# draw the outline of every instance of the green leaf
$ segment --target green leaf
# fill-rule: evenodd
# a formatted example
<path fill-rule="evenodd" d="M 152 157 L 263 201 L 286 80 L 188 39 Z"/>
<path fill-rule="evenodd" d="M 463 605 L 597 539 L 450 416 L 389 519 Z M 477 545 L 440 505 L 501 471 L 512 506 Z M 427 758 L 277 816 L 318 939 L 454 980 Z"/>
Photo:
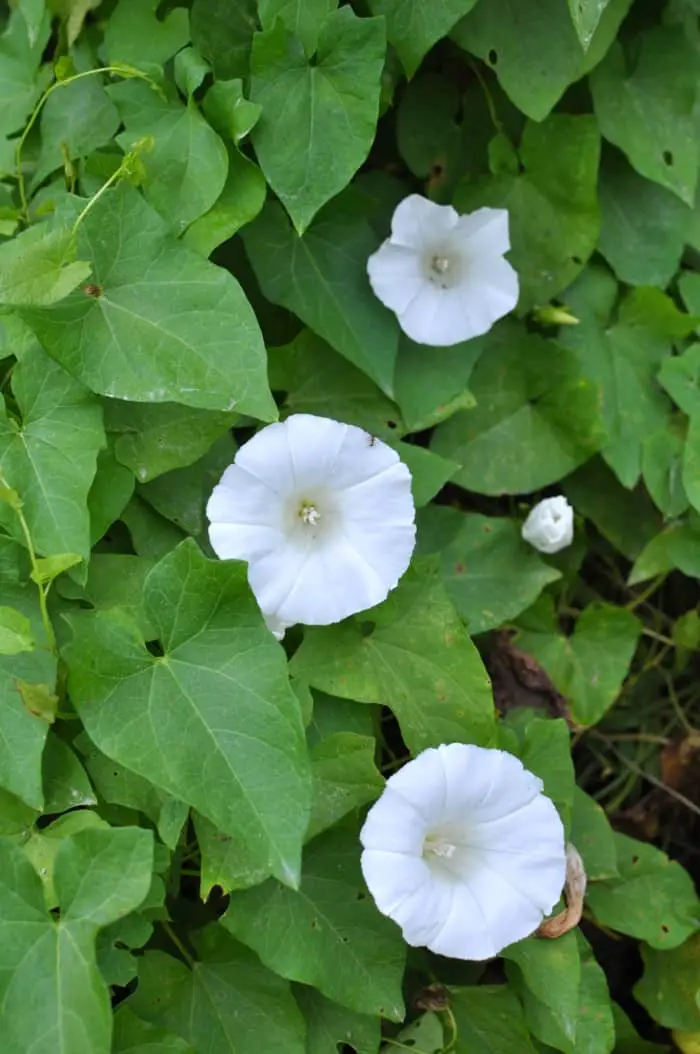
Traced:
<path fill-rule="evenodd" d="M 160 0 L 120 0 L 106 22 L 104 48 L 110 63 L 119 62 L 141 67 L 152 65 L 161 66 L 188 42 L 189 36 L 187 12 L 178 7 L 170 11 L 161 18 L 156 15 Z"/>
<path fill-rule="evenodd" d="M 313 55 L 317 47 L 320 27 L 326 16 L 335 10 L 338 5 L 336 0 L 258 0 L 258 12 L 264 31 L 273 28 L 276 19 L 280 18 L 288 30 L 301 41 L 307 56 Z"/>
<path fill-rule="evenodd" d="M 294 892 L 274 881 L 232 896 L 222 924 L 255 951 L 265 965 L 281 976 L 313 986 L 330 999 L 360 1013 L 376 1015 L 400 1022 L 404 1015 L 401 982 L 404 968 L 405 948 L 398 929 L 379 913 L 365 890 L 361 874 L 356 831 L 351 828 L 333 830 L 316 839 L 305 849 L 300 890 Z"/>
<path fill-rule="evenodd" d="M 530 333 L 512 320 L 499 325 L 491 334 L 486 351 L 474 369 L 470 385 L 477 404 L 473 409 L 459 412 L 437 428 L 430 447 L 438 453 L 460 463 L 462 467 L 454 476 L 454 482 L 469 490 L 491 495 L 516 494 L 536 490 L 560 479 L 590 457 L 604 442 L 599 407 L 600 395 L 596 384 L 585 378 L 573 355 L 552 342 Z"/>
<path fill-rule="evenodd" d="M 691 878 L 681 865 L 653 846 L 616 832 L 618 878 L 592 884 L 587 891 L 587 903 L 600 924 L 645 941 L 656 949 L 675 949 L 700 927 L 700 904 Z"/>
<path fill-rule="evenodd" d="M 575 787 L 575 777 L 571 755 L 570 734 L 568 726 L 563 719 L 552 719 L 543 717 L 535 711 L 520 707 L 514 707 L 499 726 L 499 733 L 515 734 L 516 741 L 509 744 L 505 735 L 502 746 L 518 756 L 526 768 L 542 780 L 545 794 L 554 801 L 567 833 L 570 825 Z"/>
<path fill-rule="evenodd" d="M 47 100 L 42 110 L 40 119 L 41 147 L 30 185 L 32 189 L 37 189 L 46 177 L 69 161 L 84 157 L 110 141 L 119 128 L 119 114 L 104 89 L 102 75 L 96 74 L 79 79 L 62 83 Z M 79 72 L 84 72 L 93 65 L 87 51 L 73 49 L 72 57 Z"/>
<path fill-rule="evenodd" d="M 293 884 L 298 878 L 301 843 L 308 822 L 309 776 L 298 703 L 287 681 L 284 653 L 267 630 L 245 582 L 245 565 L 205 560 L 193 542 L 185 542 L 150 571 L 145 583 L 145 611 L 157 631 L 163 655 L 149 653 L 136 627 L 107 614 L 72 618 L 74 638 L 65 653 L 70 678 L 71 696 L 91 739 L 103 753 L 203 813 L 226 833 L 236 837 L 242 864 L 254 870 L 262 868 Z"/>
<path fill-rule="evenodd" d="M 109 992 L 95 964 L 95 937 L 97 929 L 132 911 L 144 899 L 150 882 L 153 854 L 151 834 L 137 828 L 83 830 L 62 842 L 56 856 L 54 878 L 62 913 L 56 922 L 46 910 L 40 879 L 22 850 L 5 840 L 0 853 L 0 892 L 3 963 L 0 991 L 3 1007 L 3 1046 L 8 1054 L 23 1054 L 31 1047 L 37 1052 L 63 1049 L 74 1054 L 109 1054 L 111 1047 L 111 1014 Z"/>
<path fill-rule="evenodd" d="M 88 507 L 90 515 L 90 532 L 93 543 L 99 541 L 127 506 L 133 494 L 135 482 L 132 472 L 117 462 L 108 436 L 108 445 L 99 452 L 97 463 L 97 472 L 88 496 Z"/>
<path fill-rule="evenodd" d="M 561 572 L 545 563 L 536 551 L 522 542 L 518 524 L 507 518 L 491 518 L 475 514 L 464 514 L 457 510 L 441 506 L 432 506 L 419 516 L 419 554 L 439 553 L 443 580 L 456 609 L 465 622 L 471 634 L 481 633 L 510 621 L 533 604 L 546 585 L 561 577 Z"/>
<path fill-rule="evenodd" d="M 9 19 L 0 38 L 0 136 L 4 137 L 20 129 L 31 112 L 41 91 L 38 76 L 39 69 L 50 32 L 50 18 L 45 17 L 40 34 L 32 41 L 28 24 L 20 9 L 10 10 Z"/>
<path fill-rule="evenodd" d="M 306 1054 L 337 1054 L 340 1044 L 349 1044 L 357 1054 L 378 1054 L 380 1039 L 380 1022 L 378 1018 L 357 1013 L 330 1001 L 313 988 L 300 985 L 293 985 L 293 993 L 305 1019 L 307 1028 Z"/>
<path fill-rule="evenodd" d="M 251 133 L 256 155 L 267 180 L 285 206 L 298 233 L 302 234 L 321 207 L 344 188 L 368 155 L 375 134 L 379 108 L 380 79 L 384 63 L 386 46 L 383 20 L 358 17 L 346 6 L 329 14 L 320 26 L 318 48 L 311 63 L 307 58 L 300 40 L 288 32 L 282 19 L 254 38 L 251 62 L 251 99 L 263 107 L 263 115 Z"/>
<path fill-rule="evenodd" d="M 269 421 L 276 413 L 266 382 L 264 346 L 255 317 L 234 277 L 172 241 L 163 223 L 132 186 L 123 184 L 103 195 L 86 216 L 78 231 L 79 252 L 91 261 L 98 296 L 75 293 L 55 307 L 21 312 L 47 351 L 87 386 L 100 394 L 142 402 L 178 402 L 201 408 L 250 413 Z"/>
<path fill-rule="evenodd" d="M 581 981 L 579 993 L 579 1010 L 576 1053 L 585 1054 L 608 1054 L 614 1048 L 617 1052 L 614 1015 L 605 973 L 594 957 L 592 949 L 581 933 L 576 932 L 581 958 Z"/>
<path fill-rule="evenodd" d="M 56 661 L 46 647 L 45 635 L 40 616 L 35 588 L 3 583 L 2 598 L 29 620 L 31 633 L 40 645 L 36 650 L 12 655 L 0 655 L 0 787 L 16 796 L 33 809 L 42 810 L 44 802 L 41 769 L 41 759 L 50 724 L 43 717 L 31 711 L 27 703 L 31 701 L 34 686 L 54 686 L 56 678 Z"/>
<path fill-rule="evenodd" d="M 530 121 L 526 124 L 519 150 L 522 172 L 484 177 L 476 182 L 461 182 L 453 203 L 459 212 L 469 212 L 484 206 L 508 209 L 512 250 L 510 256 L 521 282 L 519 306 L 521 310 L 549 301 L 573 281 L 595 249 L 599 237 L 600 219 L 596 189 L 600 152 L 600 136 L 595 118 L 587 115 L 554 114 L 541 124 Z"/>
<path fill-rule="evenodd" d="M 246 137 L 257 122 L 263 109 L 259 104 L 250 101 L 244 97 L 242 79 L 236 78 L 229 80 L 218 80 L 208 90 L 203 103 L 204 114 L 211 125 L 223 138 L 227 138 L 237 145 Z"/>
<path fill-rule="evenodd" d="M 244 889 L 266 879 L 268 872 L 263 865 L 252 869 L 248 860 L 242 859 L 237 841 L 214 824 L 206 817 L 195 811 L 193 815 L 194 827 L 200 852 L 200 898 L 206 900 L 214 887 L 219 887 L 225 893 L 238 889 Z"/>
<path fill-rule="evenodd" d="M 522 941 L 504 950 L 502 954 L 507 961 L 505 974 L 521 997 L 529 1028 L 541 1042 L 569 1054 L 579 1051 L 577 1032 L 579 1012 L 579 989 L 581 977 L 581 964 L 575 932 L 570 932 L 555 940 L 543 940 L 536 937 Z M 514 971 L 510 963 L 518 967 Z"/>
<path fill-rule="evenodd" d="M 700 1031 L 700 934 L 696 934 L 673 951 L 659 951 L 641 945 L 645 968 L 644 977 L 634 986 L 634 996 L 663 1027 L 692 1032 Z"/>
<path fill-rule="evenodd" d="M 14 367 L 11 387 L 21 415 L 19 422 L 9 415 L 6 407 L 0 407 L 0 468 L 8 484 L 21 494 L 23 509 L 36 550 L 45 554 L 75 553 L 86 559 L 90 549 L 90 524 L 86 501 L 96 471 L 97 453 L 105 441 L 100 404 L 85 388 L 36 347 Z M 0 519 L 17 533 L 13 512 L 0 505 Z"/>
<path fill-rule="evenodd" d="M 233 941 L 218 924 L 212 924 L 201 933 L 198 942 L 200 960 L 193 963 L 190 970 L 182 961 L 158 951 L 147 951 L 140 961 L 138 989 L 128 1003 L 139 1016 L 152 1023 L 168 1029 L 182 1037 L 198 1051 L 209 1051 L 213 1054 L 258 1054 L 262 1049 L 267 1054 L 305 1054 L 304 1021 L 286 982 L 266 969 L 250 951 Z"/>
<path fill-rule="evenodd" d="M 210 411 L 174 404 L 143 404 L 112 400 L 105 400 L 103 404 L 106 431 L 117 436 L 114 446 L 115 455 L 121 463 L 131 469 L 142 483 L 173 470 L 193 464 L 205 454 L 216 440 L 230 430 L 237 417 L 234 413 Z"/>
<path fill-rule="evenodd" d="M 672 357 L 668 356 L 661 361 L 658 377 L 660 383 L 683 412 L 691 416 L 700 415 L 700 343 L 693 343 L 680 354 Z M 685 295 L 688 290 L 696 288 L 684 278 L 681 282 L 681 289 Z"/>
<path fill-rule="evenodd" d="M 194 0 L 190 16 L 192 42 L 199 52 L 212 63 L 217 79 L 227 79 L 247 76 L 249 72 L 249 58 L 254 34 L 258 26 L 256 0 Z"/>
<path fill-rule="evenodd" d="M 405 429 L 397 406 L 389 400 L 367 376 L 339 355 L 325 342 L 308 329 L 303 329 L 293 342 L 283 347 L 268 349 L 270 385 L 275 392 L 286 392 L 284 410 L 290 413 L 307 413 L 330 417 L 366 429 L 369 438 L 374 437 L 390 442 L 393 437 L 403 433 Z"/>
<path fill-rule="evenodd" d="M 211 66 L 193 47 L 189 46 L 179 51 L 175 57 L 173 70 L 175 82 L 180 92 L 185 95 L 189 104 L 194 94 L 201 86 L 207 75 L 211 73 Z"/>
<path fill-rule="evenodd" d="M 366 274 L 366 259 L 376 247 L 376 239 L 368 223 L 348 210 L 343 210 L 336 204 L 324 213 L 302 238 L 296 236 L 278 203 L 270 203 L 250 226 L 244 229 L 243 238 L 256 276 L 267 299 L 290 310 L 336 350 L 373 380 L 387 396 L 392 397 L 394 367 L 398 344 L 398 327 L 395 319 L 372 294 Z"/>
<path fill-rule="evenodd" d="M 675 518 L 687 510 L 689 502 L 683 483 L 682 471 L 686 442 L 685 430 L 679 423 L 672 420 L 666 428 L 652 433 L 645 438 L 642 449 L 642 475 L 648 490 L 656 505 L 667 519 Z"/>
<path fill-rule="evenodd" d="M 71 553 L 63 553 L 44 558 L 38 558 L 31 573 L 31 580 L 40 585 L 45 585 L 51 582 L 61 574 L 81 563 L 82 558 L 79 554 Z"/>
<path fill-rule="evenodd" d="M 700 63 L 697 52 L 680 28 L 658 26 L 638 35 L 634 60 L 624 53 L 621 44 L 614 44 L 604 62 L 593 71 L 590 82 L 597 116 L 603 136 L 626 153 L 633 167 L 643 176 L 668 188 L 690 207 L 694 205 L 700 155 L 696 132 Z"/>
<path fill-rule="evenodd" d="M 473 370 L 487 343 L 486 338 L 478 338 L 447 348 L 434 348 L 416 344 L 401 334 L 394 383 L 395 397 L 407 426 L 407 431 L 420 431 L 432 427 L 458 410 L 471 408 L 475 401 L 467 386 Z"/>
<path fill-rule="evenodd" d="M 227 433 L 220 437 L 200 460 L 187 467 L 169 472 L 138 488 L 140 495 L 162 515 L 171 520 L 189 534 L 198 537 L 205 533 L 207 524 L 205 509 L 206 503 L 214 487 L 234 459 L 235 445 L 231 435 Z"/>
<path fill-rule="evenodd" d="M 568 638 L 558 631 L 552 607 L 546 611 L 543 618 L 529 619 L 527 613 L 520 621 L 522 629 L 517 638 L 518 646 L 535 657 L 543 666 L 560 692 L 571 701 L 572 718 L 580 725 L 594 725 L 617 699 L 641 634 L 641 625 L 635 616 L 624 609 L 602 602 L 595 602 L 588 605 L 577 619 L 573 635 Z"/>
<path fill-rule="evenodd" d="M 224 187 L 228 171 L 228 155 L 223 142 L 203 117 L 192 100 L 186 106 L 176 99 L 165 99 L 149 85 L 140 80 L 132 79 L 110 87 L 107 92 L 115 104 L 126 129 L 115 138 L 126 154 L 133 149 L 134 144 L 148 136 L 153 136 L 153 147 L 140 156 L 145 172 L 141 184 L 146 198 L 161 216 L 175 236 L 181 234 L 187 226 L 208 211 L 219 197 Z"/>
<path fill-rule="evenodd" d="M 52 731 L 50 731 L 44 749 L 42 761 L 42 776 L 45 800 L 44 805 L 44 812 L 48 814 L 62 813 L 80 806 L 96 805 L 97 801 L 84 768 L 68 744 Z"/>
<path fill-rule="evenodd" d="M 112 1054 L 195 1054 L 194 1048 L 181 1038 L 170 1032 L 148 1023 L 137 1017 L 127 1004 L 122 1003 L 114 1016 L 114 1024 Z"/>
<path fill-rule="evenodd" d="M 700 577 L 700 532 L 695 522 L 685 523 L 681 522 L 668 525 L 650 541 L 637 558 L 628 578 L 628 585 L 636 585 L 662 573 L 666 573 L 674 568 L 691 577 Z"/>
<path fill-rule="evenodd" d="M 120 765 L 100 752 L 85 734 L 81 733 L 76 742 L 91 780 L 101 796 L 107 802 L 141 812 L 154 823 L 163 842 L 171 849 L 175 849 L 188 812 L 187 805 L 158 790 L 151 782 Z"/>
<path fill-rule="evenodd" d="M 598 247 L 621 281 L 633 285 L 655 285 L 665 288 L 676 272 L 684 249 L 690 212 L 675 195 L 658 184 L 640 177 L 621 155 L 610 151 L 605 153 L 599 181 L 599 193 L 601 212 L 601 229 Z"/>
<path fill-rule="evenodd" d="M 314 785 L 311 815 L 307 832 L 307 841 L 336 823 L 347 814 L 376 799 L 384 788 L 384 781 L 375 764 L 376 742 L 373 736 L 360 736 L 353 732 L 342 731 L 331 735 L 315 744 L 311 751 L 312 772 Z"/>
<path fill-rule="evenodd" d="M 291 662 L 292 672 L 316 688 L 340 697 L 389 706 L 396 714 L 406 744 L 413 753 L 442 743 L 458 741 L 489 745 L 494 735 L 494 713 L 489 680 L 478 654 L 446 594 L 436 568 L 428 563 L 408 571 L 397 588 L 383 604 L 339 625 L 326 628 L 307 628 L 303 643 Z"/>
<path fill-rule="evenodd" d="M 634 560 L 644 547 L 662 527 L 662 520 L 644 488 L 640 486 L 633 491 L 625 490 L 601 458 L 595 458 L 565 480 L 563 486 L 564 492 L 579 514 L 591 519 L 604 537 L 630 560 Z"/>
<path fill-rule="evenodd" d="M 700 510 L 700 414 L 690 419 L 683 457 L 683 484 L 689 500 L 696 510 Z"/>
<path fill-rule="evenodd" d="M 512 989 L 506 985 L 481 985 L 470 987 L 451 989 L 453 999 L 451 1008 L 457 1024 L 460 1048 L 477 1051 L 481 1054 L 512 1054 L 516 1050 L 520 1054 L 535 1054 L 536 1049 L 532 1044 L 521 1005 Z"/>
<path fill-rule="evenodd" d="M 588 48 L 594 33 L 610 0 L 568 0 L 569 10 L 579 39 L 584 50 Z"/>
<path fill-rule="evenodd" d="M 413 76 L 427 52 L 441 39 L 451 32 L 456 23 L 474 7 L 476 0 L 441 0 L 427 6 L 419 0 L 372 0 L 369 5 L 374 15 L 385 16 L 387 24 L 387 37 L 396 50 L 408 77 Z"/>
<path fill-rule="evenodd" d="M 631 4 L 631 0 L 610 0 L 585 54 L 566 5 L 560 0 L 529 0 L 527 7 L 516 0 L 490 0 L 477 4 L 473 11 L 457 25 L 452 35 L 460 46 L 484 60 L 495 72 L 503 89 L 522 112 L 535 121 L 541 121 L 548 115 L 567 87 L 582 76 L 601 59 L 616 36 L 619 27 Z"/>
<path fill-rule="evenodd" d="M 582 857 L 589 883 L 618 877 L 615 835 L 604 811 L 593 798 L 576 785 L 574 789 L 570 839 Z"/>
<path fill-rule="evenodd" d="M 182 236 L 182 243 L 206 258 L 215 249 L 256 217 L 264 205 L 266 194 L 266 185 L 264 177 L 258 166 L 235 148 L 229 147 L 228 152 L 228 175 L 222 193 L 210 210 L 194 222 Z"/>
<path fill-rule="evenodd" d="M 0 655 L 14 655 L 22 652 L 33 651 L 36 645 L 29 621 L 25 615 L 13 608 L 2 605 L 0 609 Z"/>
<path fill-rule="evenodd" d="M 417 444 L 405 442 L 395 442 L 391 444 L 409 469 L 413 496 L 416 508 L 423 508 L 435 497 L 455 474 L 460 467 L 458 463 L 445 458 Z"/>
<path fill-rule="evenodd" d="M 170 553 L 186 536 L 179 528 L 159 514 L 145 501 L 135 495 L 123 511 L 119 519 L 126 524 L 131 536 L 135 552 L 140 556 L 150 559 L 159 559 Z"/>
<path fill-rule="evenodd" d="M 665 426 L 669 415 L 669 404 L 654 382 L 664 357 L 671 353 L 674 340 L 691 333 L 696 320 L 679 312 L 671 299 L 658 289 L 644 287 L 632 291 L 621 304 L 615 324 L 605 327 L 589 318 L 560 336 L 560 341 L 577 354 L 583 374 L 601 389 L 603 396 L 603 414 L 608 434 L 603 456 L 625 487 L 632 488 L 638 480 L 641 472 L 642 444 L 649 433 Z"/>
<path fill-rule="evenodd" d="M 59 227 L 51 227 L 47 224 L 40 224 L 27 230 L 0 245 L 0 304 L 11 306 L 47 306 L 63 299 L 91 274 L 91 266 L 87 261 L 75 260 L 76 242 L 72 231 Z"/>

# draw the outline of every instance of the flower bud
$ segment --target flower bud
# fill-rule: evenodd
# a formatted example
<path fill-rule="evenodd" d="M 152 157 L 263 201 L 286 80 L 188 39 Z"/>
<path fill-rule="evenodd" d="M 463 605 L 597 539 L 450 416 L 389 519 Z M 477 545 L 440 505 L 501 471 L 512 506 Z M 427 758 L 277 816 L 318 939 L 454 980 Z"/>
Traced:
<path fill-rule="evenodd" d="M 553 554 L 570 545 L 573 539 L 573 510 L 564 496 L 560 496 L 544 499 L 531 510 L 521 530 L 522 538 L 539 551 L 548 554 Z"/>

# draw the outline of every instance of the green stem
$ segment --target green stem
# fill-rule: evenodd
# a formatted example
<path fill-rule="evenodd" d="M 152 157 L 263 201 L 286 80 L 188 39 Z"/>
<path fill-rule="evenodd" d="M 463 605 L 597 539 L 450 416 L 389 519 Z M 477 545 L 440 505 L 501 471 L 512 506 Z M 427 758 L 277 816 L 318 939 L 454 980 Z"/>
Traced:
<path fill-rule="evenodd" d="M 449 1023 L 451 1030 L 451 1037 L 449 1043 L 444 1047 L 443 1054 L 447 1054 L 457 1047 L 458 1039 L 458 1027 L 453 1012 L 450 1007 L 446 1007 L 444 1011 Z"/>
<path fill-rule="evenodd" d="M 106 191 L 120 179 L 131 163 L 134 155 L 129 152 L 123 159 L 119 166 L 87 203 L 74 222 L 71 234 L 75 235 L 80 224 L 90 210 L 97 202 Z"/>
<path fill-rule="evenodd" d="M 24 176 L 22 169 L 22 152 L 28 136 L 35 124 L 47 100 L 58 88 L 63 87 L 90 76 L 107 73 L 127 77 L 136 77 L 152 83 L 152 78 L 141 71 L 124 66 L 105 66 L 72 75 L 64 79 L 53 81 L 39 99 L 22 133 L 17 142 L 15 153 L 15 166 L 23 221 L 27 222 L 29 217 L 29 209 Z"/>
<path fill-rule="evenodd" d="M 12 505 L 18 518 L 28 551 L 35 583 L 37 585 L 42 622 L 51 651 L 56 655 L 57 649 L 55 635 L 48 611 L 47 604 L 47 596 L 49 587 L 45 590 L 42 584 L 35 552 L 29 528 L 20 505 Z M 4 478 L 0 476 L 0 482 Z"/>
<path fill-rule="evenodd" d="M 194 965 L 194 959 L 183 943 L 177 935 L 168 921 L 162 920 L 161 924 L 173 945 L 175 946 L 191 970 Z"/>

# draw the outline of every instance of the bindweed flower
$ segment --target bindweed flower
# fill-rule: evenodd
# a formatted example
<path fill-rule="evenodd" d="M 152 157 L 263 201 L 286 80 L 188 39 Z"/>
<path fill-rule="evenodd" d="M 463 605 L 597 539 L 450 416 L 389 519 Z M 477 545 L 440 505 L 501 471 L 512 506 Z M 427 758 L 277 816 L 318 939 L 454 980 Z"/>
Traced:
<path fill-rule="evenodd" d="M 388 779 L 384 792 L 369 812 L 361 832 L 363 876 L 380 911 L 399 924 L 408 945 L 425 946 L 438 954 L 460 959 L 483 960 L 497 955 L 503 948 L 533 933 L 558 901 L 566 878 L 565 832 L 553 802 L 542 793 L 542 781 L 524 768 L 517 757 L 500 750 L 455 743 L 426 750 Z"/>
<path fill-rule="evenodd" d="M 572 508 L 564 496 L 560 496 L 544 499 L 532 508 L 523 525 L 521 532 L 522 538 L 539 551 L 551 555 L 567 547 L 572 543 L 574 534 L 574 514 Z"/>
<path fill-rule="evenodd" d="M 327 626 L 382 602 L 407 570 L 415 543 L 415 515 L 410 473 L 394 450 L 362 429 L 313 415 L 299 414 L 265 427 L 239 449 L 234 460 L 211 495 L 207 507 L 210 543 L 219 558 L 247 560 L 249 583 L 270 629 L 280 640 L 287 628 L 296 623 Z"/>
<path fill-rule="evenodd" d="M 508 211 L 502 209 L 482 208 L 461 217 L 452 206 L 439 205 L 414 193 L 401 201 L 393 214 L 391 235 L 369 259 L 367 266 L 370 283 L 375 294 L 384 305 L 395 313 L 402 329 L 414 342 L 435 346 L 449 346 L 481 335 L 489 331 L 495 322 L 514 309 L 518 300 L 519 286 L 517 273 L 503 255 L 510 249 Z"/>

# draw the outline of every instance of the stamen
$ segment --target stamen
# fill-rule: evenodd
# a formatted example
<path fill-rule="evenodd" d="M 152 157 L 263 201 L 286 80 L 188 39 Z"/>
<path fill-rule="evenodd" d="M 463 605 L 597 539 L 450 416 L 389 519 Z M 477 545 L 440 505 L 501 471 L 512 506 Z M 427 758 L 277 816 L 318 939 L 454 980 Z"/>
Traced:
<path fill-rule="evenodd" d="M 299 515 L 303 523 L 311 526 L 315 526 L 319 523 L 321 516 L 317 508 L 312 504 L 304 502 L 300 505 Z"/>
<path fill-rule="evenodd" d="M 456 846 L 439 838 L 435 839 L 428 837 L 424 843 L 424 854 L 429 853 L 435 856 L 446 859 L 451 859 L 454 855 L 456 851 Z"/>
<path fill-rule="evenodd" d="M 436 255 L 432 258 L 431 267 L 435 273 L 442 276 L 448 272 L 450 268 L 450 262 L 449 258 L 442 256 Z"/>

